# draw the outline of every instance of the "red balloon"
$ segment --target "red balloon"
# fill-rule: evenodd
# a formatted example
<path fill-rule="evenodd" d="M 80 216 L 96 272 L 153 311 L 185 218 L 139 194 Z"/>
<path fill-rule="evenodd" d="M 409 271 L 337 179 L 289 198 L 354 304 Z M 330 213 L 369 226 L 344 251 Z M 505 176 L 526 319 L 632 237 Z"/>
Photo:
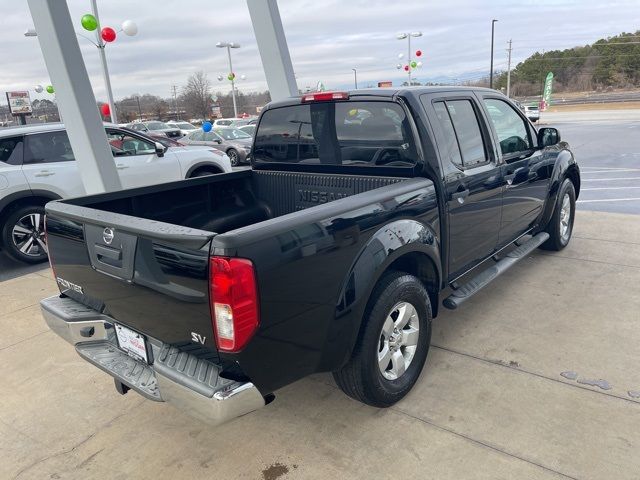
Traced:
<path fill-rule="evenodd" d="M 409 65 L 405 65 L 404 68 L 405 71 L 409 71 L 410 68 Z"/>
<path fill-rule="evenodd" d="M 109 104 L 102 104 L 100 108 L 100 110 L 103 116 L 110 116 L 110 108 Z"/>
<path fill-rule="evenodd" d="M 417 50 L 416 52 L 416 56 L 419 57 L 422 55 L 422 51 L 421 50 Z"/>
<path fill-rule="evenodd" d="M 101 36 L 104 41 L 109 43 L 114 41 L 116 38 L 116 32 L 113 28 L 109 27 L 103 27 L 101 31 Z"/>

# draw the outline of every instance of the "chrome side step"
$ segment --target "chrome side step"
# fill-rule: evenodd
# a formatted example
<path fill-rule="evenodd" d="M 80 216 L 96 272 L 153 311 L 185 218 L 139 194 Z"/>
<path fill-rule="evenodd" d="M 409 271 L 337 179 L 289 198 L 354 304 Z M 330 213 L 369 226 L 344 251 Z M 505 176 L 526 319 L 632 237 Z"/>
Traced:
<path fill-rule="evenodd" d="M 478 292 L 519 261 L 528 255 L 537 248 L 549 238 L 549 234 L 545 232 L 541 232 L 516 248 L 494 264 L 481 272 L 469 281 L 455 290 L 443 301 L 443 305 L 449 309 L 455 309 Z"/>

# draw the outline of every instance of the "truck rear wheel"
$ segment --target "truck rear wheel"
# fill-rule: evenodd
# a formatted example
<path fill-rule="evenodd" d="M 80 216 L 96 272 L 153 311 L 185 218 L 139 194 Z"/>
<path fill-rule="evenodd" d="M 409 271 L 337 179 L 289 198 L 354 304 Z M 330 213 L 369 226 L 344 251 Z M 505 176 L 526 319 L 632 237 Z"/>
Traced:
<path fill-rule="evenodd" d="M 385 275 L 378 283 L 372 294 L 363 319 L 364 324 L 353 353 L 352 357 L 344 367 L 333 373 L 336 384 L 349 396 L 366 404 L 377 407 L 389 407 L 404 397 L 411 389 L 417 380 L 425 363 L 431 339 L 431 307 L 427 290 L 417 277 L 401 272 L 392 272 Z"/>
<path fill-rule="evenodd" d="M 545 230 L 549 235 L 549 239 L 539 247 L 545 250 L 559 251 L 568 245 L 571 238 L 574 223 L 576 200 L 574 184 L 569 179 L 565 179 L 558 192 L 557 202 L 552 216 Z"/>

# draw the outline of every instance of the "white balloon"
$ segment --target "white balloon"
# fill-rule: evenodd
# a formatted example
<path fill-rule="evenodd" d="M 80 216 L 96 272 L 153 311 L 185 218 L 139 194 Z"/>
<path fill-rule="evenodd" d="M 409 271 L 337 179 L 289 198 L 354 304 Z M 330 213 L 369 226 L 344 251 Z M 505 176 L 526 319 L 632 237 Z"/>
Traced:
<path fill-rule="evenodd" d="M 398 59 L 402 59 L 404 58 L 404 54 L 403 53 L 399 53 L 401 54 L 398 54 Z"/>
<path fill-rule="evenodd" d="M 421 68 L 423 64 L 420 60 L 418 63 L 417 61 L 417 67 L 420 68 Z"/>
<path fill-rule="evenodd" d="M 397 64 L 396 67 L 399 71 L 402 67 L 402 66 L 401 64 Z"/>
<path fill-rule="evenodd" d="M 246 78 L 246 74 L 245 76 L 244 74 L 240 76 L 241 80 L 246 80 L 247 76 Z"/>
<path fill-rule="evenodd" d="M 222 75 L 218 75 L 217 78 L 220 82 L 221 81 L 223 80 L 223 76 Z"/>
<path fill-rule="evenodd" d="M 36 85 L 34 89 L 37 93 L 42 93 L 44 89 L 42 85 Z"/>
<path fill-rule="evenodd" d="M 138 32 L 138 28 L 136 24 L 136 23 L 131 20 L 126 20 L 122 23 L 121 27 L 124 33 L 128 36 L 135 36 Z"/>

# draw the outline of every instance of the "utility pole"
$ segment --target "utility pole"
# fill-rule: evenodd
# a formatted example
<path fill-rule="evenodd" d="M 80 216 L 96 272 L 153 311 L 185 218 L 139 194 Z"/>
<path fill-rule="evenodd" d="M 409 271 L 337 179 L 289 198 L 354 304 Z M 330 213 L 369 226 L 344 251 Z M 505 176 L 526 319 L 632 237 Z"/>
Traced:
<path fill-rule="evenodd" d="M 142 112 L 140 104 L 139 96 L 136 95 L 136 98 L 138 110 L 139 116 L 139 120 L 142 120 Z"/>
<path fill-rule="evenodd" d="M 511 66 L 512 44 L 512 40 L 510 39 L 508 43 L 509 44 L 508 53 L 508 65 L 507 80 L 506 95 L 509 99 L 510 97 L 510 86 L 511 70 Z"/>
<path fill-rule="evenodd" d="M 358 89 L 357 76 L 357 70 L 356 68 L 352 68 L 352 69 L 354 73 L 354 81 L 355 89 Z"/>
<path fill-rule="evenodd" d="M 494 42 L 495 24 L 498 20 L 494 19 L 492 20 L 491 45 L 491 50 L 490 71 L 490 83 L 489 88 L 493 89 L 493 78 L 494 48 Z"/>
<path fill-rule="evenodd" d="M 174 105 L 174 120 L 178 121 L 177 101 L 177 87 L 176 85 L 172 85 L 172 90 Z"/>

